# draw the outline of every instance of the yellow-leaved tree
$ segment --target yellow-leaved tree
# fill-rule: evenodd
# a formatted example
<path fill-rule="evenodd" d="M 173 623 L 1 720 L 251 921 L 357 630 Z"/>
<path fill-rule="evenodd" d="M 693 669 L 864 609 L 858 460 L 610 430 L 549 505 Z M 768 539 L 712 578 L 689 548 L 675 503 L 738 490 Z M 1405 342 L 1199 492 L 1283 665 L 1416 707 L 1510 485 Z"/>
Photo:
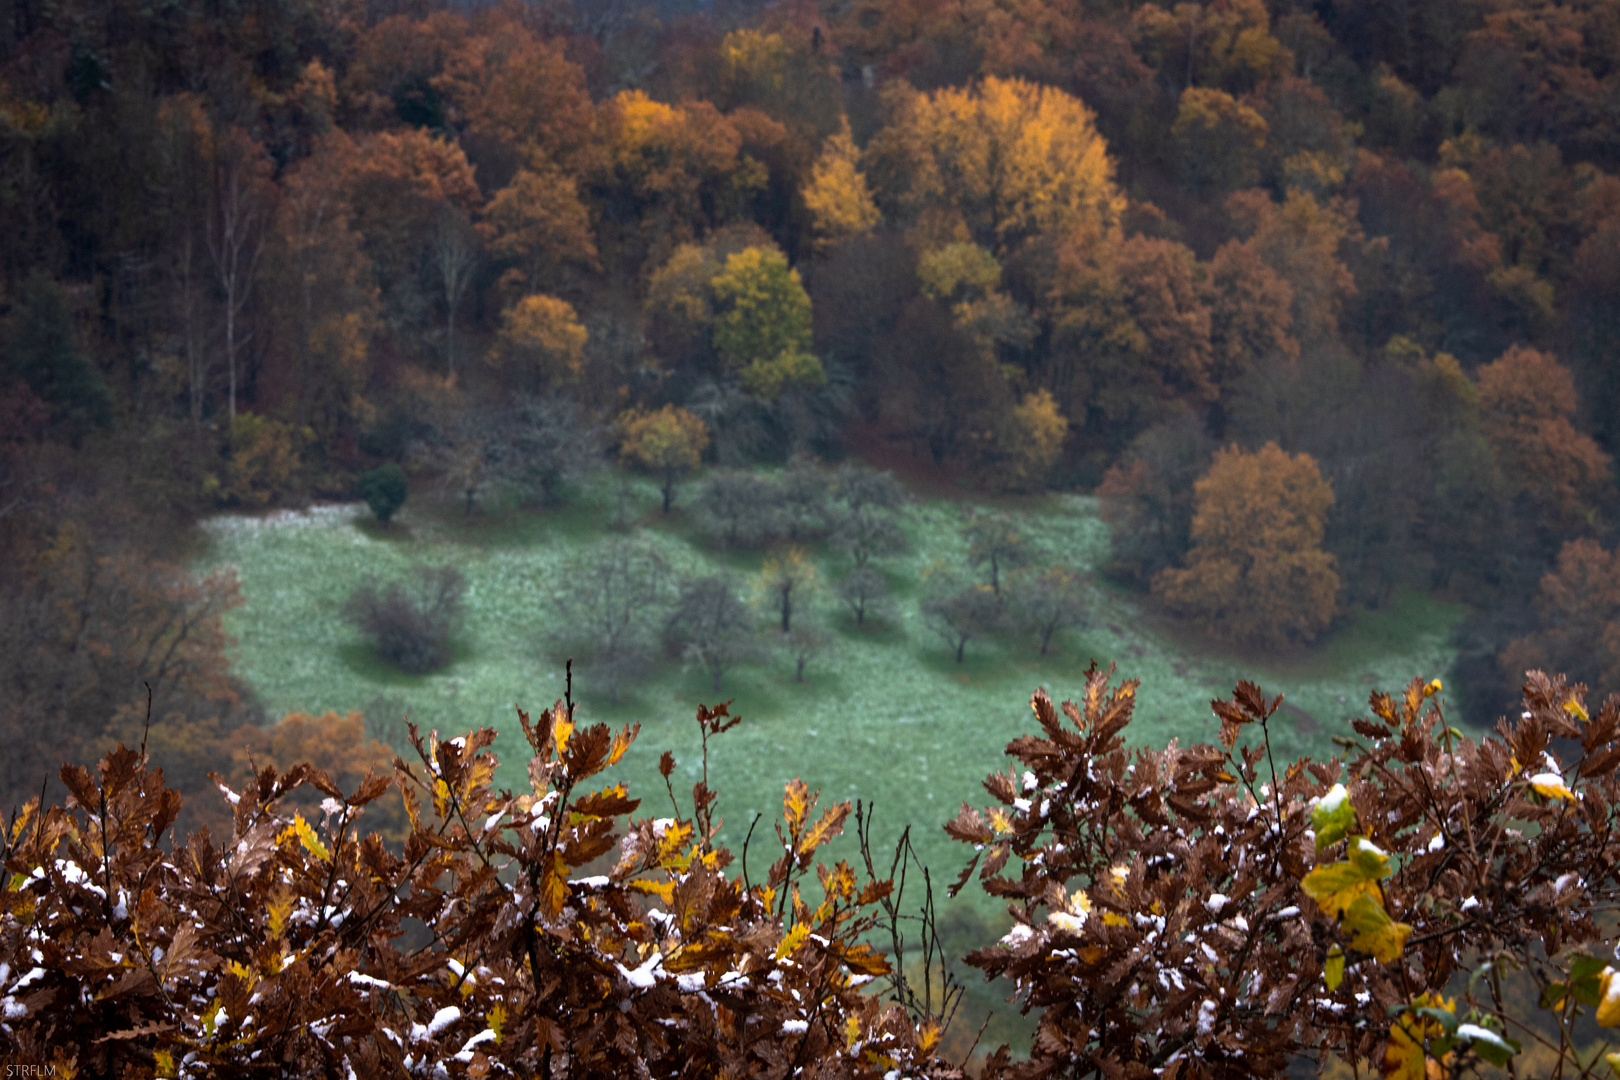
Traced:
<path fill-rule="evenodd" d="M 775 400 L 791 385 L 820 386 L 826 379 L 821 363 L 811 352 L 811 302 L 796 270 L 791 269 L 785 256 L 772 248 L 750 247 L 727 258 L 724 268 L 710 283 L 720 310 L 714 321 L 713 342 L 721 358 L 737 372 L 745 388 L 762 399 Z"/>
<path fill-rule="evenodd" d="M 652 471 L 661 478 L 664 514 L 668 514 L 672 506 L 674 486 L 678 478 L 698 466 L 710 439 L 706 425 L 693 413 L 673 405 L 666 405 L 659 410 L 650 412 L 637 409 L 626 410 L 618 419 L 621 436 L 621 455 L 624 460 Z"/>
<path fill-rule="evenodd" d="M 1233 446 L 1218 452 L 1207 475 L 1195 484 L 1196 509 L 1191 531 L 1192 545 L 1183 568 L 1164 569 L 1153 582 L 1153 592 L 1170 607 L 1204 624 L 1208 629 L 1249 645 L 1268 646 L 1314 639 L 1333 619 L 1340 584 L 1333 556 L 1322 549 L 1327 513 L 1335 498 L 1316 461 L 1307 454 L 1290 455 L 1271 442 L 1252 454 Z"/>
<path fill-rule="evenodd" d="M 853 140 L 846 117 L 840 131 L 827 139 L 801 194 L 811 218 L 815 245 L 821 248 L 829 247 L 841 240 L 867 232 L 878 224 L 881 217 L 864 176 L 859 167 L 860 153 Z"/>
<path fill-rule="evenodd" d="M 538 390 L 544 385 L 578 380 L 584 372 L 584 349 L 589 334 L 570 303 L 545 294 L 524 297 L 505 312 L 495 347 L 486 359 L 512 383 L 526 390 Z"/>
<path fill-rule="evenodd" d="M 1096 130 L 1092 112 L 1080 100 L 1062 91 L 1021 80 L 991 77 L 974 89 L 943 89 L 927 95 L 901 87 L 887 92 L 891 121 L 867 146 L 868 171 L 880 190 L 879 206 L 929 233 L 936 242 L 971 239 L 1001 251 L 1034 234 L 1101 230 L 1115 225 L 1124 206 L 1104 140 Z"/>
<path fill-rule="evenodd" d="M 1068 433 L 1069 422 L 1048 390 L 1038 389 L 1025 395 L 1020 404 L 1012 409 L 996 432 L 996 464 L 992 477 L 1001 487 L 1016 491 L 1040 490 L 1056 462 Z"/>

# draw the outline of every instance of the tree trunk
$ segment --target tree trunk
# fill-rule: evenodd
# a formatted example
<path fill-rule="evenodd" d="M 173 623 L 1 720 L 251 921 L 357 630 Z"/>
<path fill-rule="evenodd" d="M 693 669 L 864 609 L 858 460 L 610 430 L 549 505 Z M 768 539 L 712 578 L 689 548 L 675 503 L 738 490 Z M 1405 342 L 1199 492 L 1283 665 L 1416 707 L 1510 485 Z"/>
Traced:
<path fill-rule="evenodd" d="M 722 667 L 717 664 L 711 666 L 713 692 L 718 695 L 721 691 L 721 685 Z"/>
<path fill-rule="evenodd" d="M 672 496 L 674 481 L 674 475 L 672 470 L 667 470 L 665 476 L 664 483 L 662 488 L 663 502 L 662 508 L 663 514 L 667 516 L 670 512 L 672 503 Z"/>
<path fill-rule="evenodd" d="M 790 633 L 790 623 L 792 607 L 791 598 L 791 586 L 782 590 L 782 607 L 781 630 L 784 635 Z"/>
<path fill-rule="evenodd" d="M 964 637 L 959 639 L 956 651 L 956 663 L 961 664 L 964 660 L 964 655 L 965 643 L 967 639 Z"/>
<path fill-rule="evenodd" d="M 801 655 L 797 660 L 796 681 L 800 683 L 804 683 L 804 670 L 806 663 L 806 658 Z"/>
<path fill-rule="evenodd" d="M 465 491 L 464 515 L 469 517 L 473 514 L 475 499 L 476 487 L 468 487 Z"/>

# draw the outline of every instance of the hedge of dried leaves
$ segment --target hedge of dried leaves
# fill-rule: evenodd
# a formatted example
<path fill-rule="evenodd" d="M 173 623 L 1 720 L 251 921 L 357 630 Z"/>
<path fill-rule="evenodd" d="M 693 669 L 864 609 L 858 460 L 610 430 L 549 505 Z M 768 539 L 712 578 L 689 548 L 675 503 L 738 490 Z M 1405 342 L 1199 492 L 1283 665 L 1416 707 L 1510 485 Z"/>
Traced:
<path fill-rule="evenodd" d="M 962 1070 L 937 1056 L 941 1017 L 925 1015 L 869 940 L 896 910 L 892 882 L 814 859 L 851 814 L 847 802 L 816 813 L 815 797 L 797 780 L 786 789 L 774 864 L 757 883 L 715 842 L 714 793 L 700 780 L 687 817 L 632 819 L 639 802 L 599 775 L 622 757 L 638 730 L 579 725 L 570 700 L 521 725 L 532 750 L 527 794 L 494 791 L 490 730 L 447 741 L 413 735 L 419 759 L 344 795 L 319 769 L 264 770 L 235 803 L 234 833 L 220 850 L 202 830 L 178 846 L 166 837 L 180 803 L 142 754 L 122 747 L 90 771 L 66 767 L 67 806 L 23 810 L 7 828 L 0 919 L 0 1047 L 59 1076 L 417 1075 L 949 1077 Z M 1019 1006 L 1040 1016 L 1030 1056 L 1015 1061 L 1004 1046 L 976 1067 L 984 1076 L 1212 1077 L 1279 1076 L 1297 1056 L 1368 1058 L 1411 1080 L 1509 1061 L 1532 1040 L 1561 1059 L 1607 1069 L 1578 1035 L 1583 1017 L 1620 1025 L 1620 976 L 1604 961 L 1616 892 L 1619 698 L 1590 718 L 1581 689 L 1532 673 L 1520 717 L 1478 743 L 1445 725 L 1434 683 L 1413 682 L 1399 699 L 1375 693 L 1342 762 L 1274 764 L 1267 729 L 1280 701 L 1243 682 L 1231 701 L 1216 702 L 1222 745 L 1128 750 L 1123 740 L 1137 688 L 1093 667 L 1079 704 L 1032 698 L 1040 733 L 1008 744 L 1016 766 L 985 781 L 995 805 L 963 811 L 945 828 L 978 850 L 962 877 L 1009 901 L 1014 929 L 966 962 L 1014 981 Z M 394 787 L 413 824 L 402 850 L 365 831 L 364 812 Z M 284 815 L 281 799 L 305 784 L 325 795 L 317 818 Z M 1503 981 L 1533 978 L 1542 1010 L 1517 1016 Z M 724 707 L 698 710 L 705 742 L 734 723 Z"/>

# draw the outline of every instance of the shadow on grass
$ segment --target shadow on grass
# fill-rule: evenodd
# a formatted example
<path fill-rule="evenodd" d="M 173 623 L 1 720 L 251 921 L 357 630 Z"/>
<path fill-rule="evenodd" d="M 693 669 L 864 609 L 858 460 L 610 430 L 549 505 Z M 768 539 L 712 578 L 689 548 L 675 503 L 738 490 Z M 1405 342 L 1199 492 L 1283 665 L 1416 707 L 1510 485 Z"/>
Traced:
<path fill-rule="evenodd" d="M 956 662 L 955 649 L 936 637 L 932 640 L 925 640 L 914 653 L 916 662 L 933 673 L 963 685 L 987 685 L 1021 681 L 1025 676 L 1014 664 L 1010 664 L 1003 648 L 992 640 L 968 641 L 961 664 Z"/>
<path fill-rule="evenodd" d="M 401 544 L 410 544 L 416 542 L 417 538 L 409 523 L 396 517 L 392 522 L 385 524 L 370 516 L 354 518 L 354 527 L 363 535 L 372 540 L 384 543 Z"/>
<path fill-rule="evenodd" d="M 433 679 L 453 673 L 454 669 L 474 657 L 474 651 L 468 643 L 459 640 L 452 643 L 450 663 L 431 672 L 418 674 L 406 672 L 382 657 L 370 642 L 354 641 L 337 647 L 333 652 L 349 671 L 370 683 L 382 686 L 405 688 L 417 688 L 429 685 Z"/>

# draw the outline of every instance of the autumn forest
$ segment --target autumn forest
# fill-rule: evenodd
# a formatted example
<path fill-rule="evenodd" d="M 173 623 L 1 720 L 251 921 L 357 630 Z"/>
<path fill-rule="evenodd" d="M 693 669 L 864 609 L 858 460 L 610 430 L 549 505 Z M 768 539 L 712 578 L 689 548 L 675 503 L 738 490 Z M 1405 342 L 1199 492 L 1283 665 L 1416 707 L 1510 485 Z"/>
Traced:
<path fill-rule="evenodd" d="M 406 536 L 393 517 L 431 503 L 447 526 L 600 507 L 536 648 L 548 666 L 570 657 L 611 707 L 658 663 L 697 671 L 721 702 L 727 674 L 770 653 L 801 683 L 835 636 L 811 597 L 859 634 L 930 634 L 944 677 L 967 681 L 979 643 L 1009 641 L 1044 659 L 1110 595 L 1192 650 L 1301 658 L 1364 615 L 1447 604 L 1451 720 L 1475 734 L 1527 705 L 1511 774 L 1561 738 L 1614 773 L 1586 707 L 1620 684 L 1620 5 L 1602 0 L 648 0 L 4 0 L 0 12 L 0 809 L 97 799 L 131 818 L 247 836 L 249 802 L 221 803 L 210 772 L 259 784 L 260 802 L 319 812 L 273 773 L 309 761 L 329 787 L 324 833 L 285 832 L 287 873 L 315 875 L 349 843 L 377 890 L 432 891 L 422 866 L 489 865 L 482 834 L 448 822 L 495 806 L 479 740 L 421 748 L 439 784 L 374 806 L 375 851 L 339 835 L 410 738 L 353 714 L 275 716 L 231 656 L 244 579 L 229 562 L 206 561 L 209 522 L 362 502 L 371 537 Z M 815 849 L 846 828 L 789 791 L 787 855 L 760 896 L 726 880 L 702 788 L 690 806 L 696 857 L 643 822 L 623 850 L 640 871 L 705 882 L 708 924 L 772 925 L 778 944 L 725 947 L 791 958 L 817 919 L 847 973 L 881 974 L 867 952 L 880 894 L 823 873 L 826 905 L 795 917 Z M 359 582 L 327 611 L 390 670 L 415 675 L 454 664 L 471 568 L 437 565 Z M 926 1062 L 939 1037 L 913 975 L 893 982 L 905 1023 L 805 965 L 795 977 L 893 1061 Z M 1219 710 L 1226 755 L 1160 763 L 1188 800 L 1256 774 L 1238 731 L 1286 739 L 1252 686 Z M 554 796 L 625 754 L 628 741 L 579 750 L 570 703 L 524 735 Z M 1107 552 L 1093 571 L 1032 545 L 1026 518 L 1062 497 L 1106 522 Z M 1115 755 L 1132 694 L 1074 657 L 1086 754 Z M 1093 904 L 1148 916 L 1149 886 L 1118 870 L 1109 897 L 1000 884 L 1077 934 Z M 987 784 L 1013 817 L 956 818 L 953 839 L 1034 862 L 1040 842 L 1027 799 Z M 546 919 L 609 848 L 553 830 L 535 886 Z M 1413 762 L 1436 761 L 1437 684 L 1417 683 L 1379 715 Z M 940 544 L 962 557 L 903 572 L 883 560 L 917 548 L 916 499 L 971 502 Z M 791 1069 L 831 1052 L 807 1039 L 795 1066 L 689 1017 L 717 1047 L 704 1069 Z M 1275 826 L 1328 832 L 1310 773 L 1290 771 Z M 1273 1069 L 1319 1035 L 1352 1061 L 1385 1045 L 1325 1021 L 1265 1051 Z M 578 925 L 651 946 L 627 891 Z M 636 514 L 713 554 L 700 573 L 630 530 Z M 1056 979 L 1018 940 L 973 965 L 1009 978 Z M 119 744 L 143 747 L 185 804 L 169 807 L 135 757 L 86 773 Z M 532 1055 L 575 1054 L 584 1021 L 533 1032 Z M 1036 698 L 1052 756 L 1081 754 L 1051 700 Z M 1053 1019 L 1036 1054 L 1102 1045 Z M 423 1027 L 472 1004 L 472 978 L 419 1015 Z M 1417 1001 L 1366 960 L 1363 976 L 1380 1002 Z M 1125 1057 L 1175 1070 L 1146 1025 Z M 1345 947 L 1388 963 L 1405 942 L 1366 936 Z M 1024 745 L 1027 784 L 1048 783 L 1055 759 Z M 1561 804 L 1550 780 L 1502 819 Z M 128 1075 L 186 1075 L 164 1049 Z M 629 813 L 622 792 L 579 813 L 609 822 Z M 232 903 L 279 904 L 269 873 Z M 1311 897 L 1343 921 L 1356 890 Z M 667 884 L 642 890 L 668 906 L 699 903 Z M 183 889 L 211 889 L 199 847 Z M 413 1067 L 377 1037 L 375 1068 Z M 752 595 L 726 562 L 755 554 Z M 1435 961 L 1427 984 L 1439 995 L 1456 967 Z M 457 942 L 495 932 L 468 913 Z M 367 971 L 404 985 L 399 957 Z"/>

